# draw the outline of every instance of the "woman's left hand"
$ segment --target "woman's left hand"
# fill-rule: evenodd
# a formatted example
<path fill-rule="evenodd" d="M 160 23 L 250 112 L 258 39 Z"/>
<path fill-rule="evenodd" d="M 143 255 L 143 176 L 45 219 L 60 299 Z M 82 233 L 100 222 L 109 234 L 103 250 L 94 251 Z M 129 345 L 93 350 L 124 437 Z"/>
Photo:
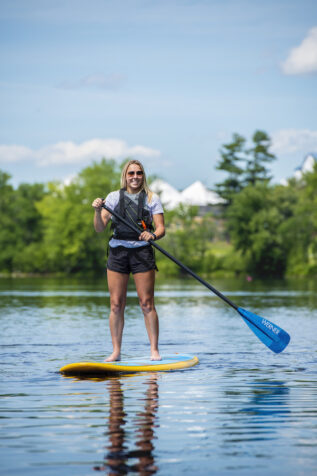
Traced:
<path fill-rule="evenodd" d="M 143 241 L 147 241 L 147 242 L 151 240 L 154 240 L 154 237 L 152 233 L 148 231 L 146 231 L 146 230 L 142 232 L 139 237 L 139 240 Z"/>

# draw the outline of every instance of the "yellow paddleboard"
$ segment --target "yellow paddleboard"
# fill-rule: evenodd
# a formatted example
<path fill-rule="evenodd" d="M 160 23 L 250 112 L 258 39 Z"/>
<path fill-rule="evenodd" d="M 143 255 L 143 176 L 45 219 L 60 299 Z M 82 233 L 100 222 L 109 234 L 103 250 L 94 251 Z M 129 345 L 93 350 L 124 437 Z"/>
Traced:
<path fill-rule="evenodd" d="M 174 354 L 172 355 L 164 355 L 160 361 L 152 361 L 148 358 L 144 357 L 138 358 L 132 358 L 127 360 L 107 363 L 89 362 L 84 362 L 72 363 L 64 366 L 59 370 L 62 374 L 70 376 L 97 376 L 124 372 L 125 373 L 130 372 L 131 373 L 142 372 L 165 371 L 183 369 L 191 367 L 195 365 L 199 362 L 198 357 L 184 354 Z"/>

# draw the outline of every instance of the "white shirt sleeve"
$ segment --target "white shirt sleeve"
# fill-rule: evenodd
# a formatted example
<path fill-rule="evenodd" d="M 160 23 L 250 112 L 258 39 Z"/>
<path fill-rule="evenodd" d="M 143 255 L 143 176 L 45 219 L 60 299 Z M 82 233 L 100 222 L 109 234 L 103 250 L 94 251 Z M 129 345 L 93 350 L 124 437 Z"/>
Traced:
<path fill-rule="evenodd" d="M 150 210 L 152 215 L 164 213 L 163 207 L 160 199 L 158 195 L 154 194 L 153 194 L 151 202 L 149 205 Z"/>
<path fill-rule="evenodd" d="M 109 193 L 106 198 L 105 204 L 111 209 L 113 210 L 115 208 L 119 201 L 119 191 L 115 191 L 110 193 Z"/>

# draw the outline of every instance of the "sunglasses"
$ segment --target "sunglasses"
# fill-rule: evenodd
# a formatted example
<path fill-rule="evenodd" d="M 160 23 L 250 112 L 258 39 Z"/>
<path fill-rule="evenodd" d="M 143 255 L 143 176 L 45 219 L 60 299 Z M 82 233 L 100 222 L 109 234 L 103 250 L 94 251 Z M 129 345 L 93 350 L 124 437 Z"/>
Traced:
<path fill-rule="evenodd" d="M 143 174 L 143 171 L 139 170 L 137 171 L 129 171 L 128 170 L 127 175 L 131 177 L 135 175 L 140 176 L 144 175 Z"/>

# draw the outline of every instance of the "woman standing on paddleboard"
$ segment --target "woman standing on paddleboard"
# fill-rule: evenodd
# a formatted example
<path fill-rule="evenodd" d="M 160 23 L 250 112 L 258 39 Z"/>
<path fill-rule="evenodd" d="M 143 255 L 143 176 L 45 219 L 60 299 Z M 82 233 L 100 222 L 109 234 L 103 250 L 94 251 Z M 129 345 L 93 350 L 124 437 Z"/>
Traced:
<path fill-rule="evenodd" d="M 154 288 L 156 267 L 154 253 L 148 241 L 162 238 L 165 233 L 163 209 L 160 199 L 149 190 L 144 169 L 141 163 L 136 160 L 130 160 L 123 168 L 121 176 L 121 189 L 110 193 L 105 200 L 106 205 L 132 223 L 140 228 L 140 234 L 136 234 L 102 207 L 104 201 L 100 198 L 96 198 L 91 205 L 95 208 L 94 225 L 96 232 L 103 232 L 111 219 L 114 232 L 109 244 L 109 253 L 107 265 L 107 279 L 110 296 L 110 314 L 109 319 L 113 348 L 113 353 L 104 361 L 108 362 L 120 360 L 121 346 L 124 323 L 124 314 L 129 276 L 132 273 L 136 287 L 140 305 L 144 315 L 145 323 L 151 346 L 151 360 L 161 360 L 158 347 L 159 325 L 158 318 L 154 303 Z M 154 222 L 154 230 L 151 223 Z"/>

